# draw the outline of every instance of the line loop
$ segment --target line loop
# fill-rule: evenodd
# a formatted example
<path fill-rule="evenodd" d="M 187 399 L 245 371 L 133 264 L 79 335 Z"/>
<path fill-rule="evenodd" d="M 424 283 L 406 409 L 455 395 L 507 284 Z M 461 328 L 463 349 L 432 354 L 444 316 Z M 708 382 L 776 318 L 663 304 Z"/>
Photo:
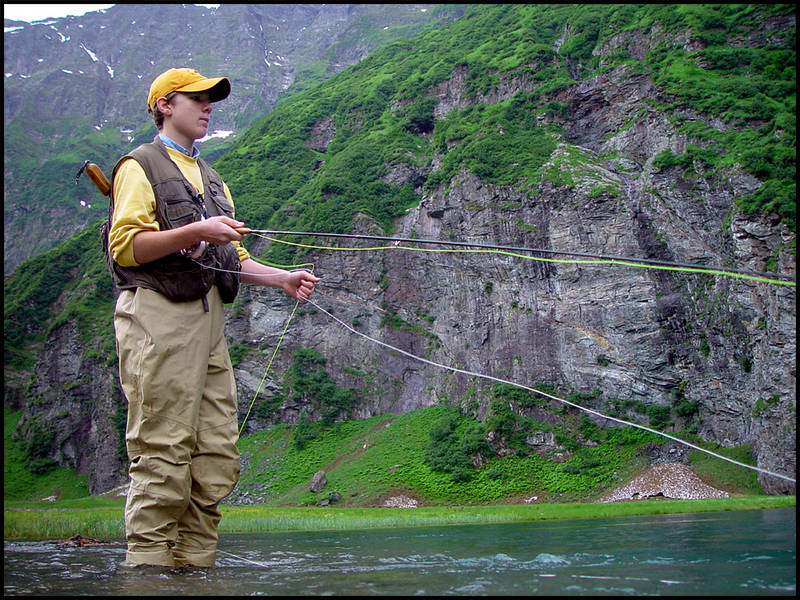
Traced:
<path fill-rule="evenodd" d="M 345 251 L 406 250 L 411 251 L 465 253 L 493 253 L 542 262 L 576 264 L 609 264 L 625 266 L 726 276 L 776 285 L 796 286 L 795 278 L 787 274 L 759 272 L 720 267 L 707 267 L 695 264 L 673 262 L 657 259 L 638 258 L 557 250 L 530 248 L 455 241 L 418 239 L 356 234 L 349 234 L 251 229 L 251 233 L 268 240 L 287 245 L 309 249 Z M 286 235 L 375 240 L 393 243 L 392 245 L 376 247 L 345 247 L 325 246 L 286 241 L 270 236 Z M 451 246 L 459 249 L 430 249 L 398 245 L 402 243 Z M 546 258 L 540 255 L 572 256 L 580 258 L 571 259 L 560 258 Z"/>

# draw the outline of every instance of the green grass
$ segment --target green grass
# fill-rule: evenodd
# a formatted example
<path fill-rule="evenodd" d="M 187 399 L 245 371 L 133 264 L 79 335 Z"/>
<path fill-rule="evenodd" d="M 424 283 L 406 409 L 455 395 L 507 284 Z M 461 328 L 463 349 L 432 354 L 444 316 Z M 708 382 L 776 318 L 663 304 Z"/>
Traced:
<path fill-rule="evenodd" d="M 792 496 L 771 497 L 766 496 L 697 500 L 669 500 L 602 503 L 526 504 L 470 506 L 457 505 L 403 509 L 395 508 L 377 508 L 229 506 L 224 508 L 221 532 L 239 533 L 294 530 L 325 530 L 444 525 L 501 523 L 617 517 L 639 515 L 764 509 L 795 506 L 796 498 Z"/>
<path fill-rule="evenodd" d="M 730 498 L 685 501 L 669 500 L 604 503 L 594 502 L 606 491 L 632 479 L 646 464 L 639 451 L 653 442 L 650 436 L 629 429 L 595 432 L 597 448 L 577 448 L 563 464 L 536 455 L 495 458 L 471 472 L 468 480 L 455 481 L 448 472 L 433 471 L 425 460 L 432 429 L 446 419 L 454 424 L 456 433 L 469 429 L 475 422 L 444 406 L 434 406 L 401 415 L 387 415 L 320 426 L 300 449 L 291 443 L 296 427 L 283 424 L 241 439 L 239 445 L 245 463 L 238 489 L 254 490 L 266 500 L 256 505 L 222 505 L 221 533 L 243 533 L 498 523 L 674 513 L 761 509 L 794 506 L 795 496 L 770 497 L 763 494 L 749 471 L 703 455 L 691 456 L 699 476 L 733 494 Z M 29 501 L 49 494 L 52 485 L 62 486 L 75 473 L 64 473 L 54 482 L 49 474 L 38 479 L 15 470 L 14 445 L 6 443 L 4 539 L 64 539 L 76 534 L 97 538 L 123 538 L 123 499 L 112 495 L 88 497 L 84 481 L 56 502 Z M 405 493 L 418 499 L 420 506 L 412 509 L 386 508 L 380 505 L 387 496 Z M 322 469 L 327 473 L 328 487 L 315 495 L 307 489 L 313 473 Z M 744 461 L 750 461 L 748 447 L 714 450 Z M 7 441 L 19 415 L 6 412 L 5 426 Z M 37 494 L 16 496 L 8 492 L 34 483 Z M 336 505 L 320 506 L 320 501 L 335 492 L 342 496 Z M 526 504 L 522 498 L 538 495 L 537 503 Z M 568 428 L 563 426 L 558 435 L 567 436 Z"/>
<path fill-rule="evenodd" d="M 691 466 L 695 473 L 708 484 L 719 489 L 741 493 L 757 494 L 763 492 L 757 480 L 757 475 L 755 471 L 743 468 L 728 462 L 717 459 L 707 454 L 694 450 L 689 455 Z M 752 463 L 749 446 L 740 446 L 732 448 L 717 447 L 711 444 L 703 443 L 699 441 L 694 442 L 727 458 L 746 463 Z"/>
<path fill-rule="evenodd" d="M 220 533 L 262 533 L 284 531 L 314 531 L 475 524 L 503 523 L 621 517 L 640 515 L 693 513 L 795 507 L 796 496 L 751 496 L 745 497 L 698 500 L 668 500 L 619 502 L 603 504 L 589 503 L 471 506 L 422 507 L 412 509 L 376 508 L 235 506 L 223 506 Z M 122 509 L 97 508 L 93 509 L 23 511 L 4 509 L 4 540 L 39 539 L 64 539 L 77 534 L 98 539 L 123 539 L 124 533 Z"/>
<path fill-rule="evenodd" d="M 24 454 L 18 445 L 12 441 L 12 436 L 21 416 L 21 411 L 13 413 L 4 407 L 4 472 L 3 476 L 4 500 L 27 500 L 55 495 L 64 500 L 84 497 L 88 496 L 88 486 L 86 476 L 78 473 L 74 470 L 58 467 L 43 475 L 36 476 L 26 467 Z"/>
<path fill-rule="evenodd" d="M 57 510 L 26 511 L 20 510 L 4 510 L 4 539 L 65 539 L 77 534 L 97 539 L 124 538 L 123 510 L 116 509 Z"/>

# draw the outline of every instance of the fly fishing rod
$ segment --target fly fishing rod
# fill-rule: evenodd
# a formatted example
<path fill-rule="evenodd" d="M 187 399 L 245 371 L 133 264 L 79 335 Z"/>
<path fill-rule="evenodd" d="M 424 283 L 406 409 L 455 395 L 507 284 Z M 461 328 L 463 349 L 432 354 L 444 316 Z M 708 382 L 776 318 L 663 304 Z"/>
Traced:
<path fill-rule="evenodd" d="M 111 184 L 98 165 L 87 160 L 82 166 L 75 177 L 75 184 L 78 185 L 80 177 L 84 172 L 95 185 L 102 195 L 106 196 L 110 196 L 111 188 Z M 245 227 L 235 228 L 240 235 L 246 235 L 252 231 L 248 228 Z"/>
<path fill-rule="evenodd" d="M 269 235 L 286 235 L 373 240 L 397 244 L 404 243 L 421 244 L 468 248 L 479 248 L 504 252 L 526 252 L 536 256 L 551 255 L 570 256 L 584 259 L 609 261 L 618 263 L 667 268 L 714 272 L 725 274 L 784 280 L 774 282 L 793 286 L 795 279 L 792 275 L 777 273 L 769 273 L 721 267 L 706 267 L 702 265 L 672 262 L 657 259 L 637 258 L 559 250 L 519 247 L 500 245 L 443 240 L 433 240 L 357 234 L 331 233 L 258 229 L 240 227 L 235 230 L 243 236 L 251 233 Z M 104 196 L 110 196 L 111 185 L 99 167 L 87 159 L 75 177 L 76 184 L 84 171 Z"/>
<path fill-rule="evenodd" d="M 545 255 L 558 255 L 628 264 L 646 265 L 655 267 L 717 272 L 724 274 L 750 276 L 773 279 L 783 279 L 791 286 L 795 280 L 793 276 L 786 274 L 761 272 L 735 269 L 731 268 L 672 262 L 658 259 L 637 258 L 559 250 L 519 247 L 471 242 L 390 237 L 373 235 L 295 231 L 251 229 L 247 229 L 246 233 L 251 233 L 269 235 L 287 235 L 374 240 L 397 244 L 404 243 L 436 245 L 469 248 L 479 248 L 504 252 L 523 252 L 530 253 L 541 258 Z"/>

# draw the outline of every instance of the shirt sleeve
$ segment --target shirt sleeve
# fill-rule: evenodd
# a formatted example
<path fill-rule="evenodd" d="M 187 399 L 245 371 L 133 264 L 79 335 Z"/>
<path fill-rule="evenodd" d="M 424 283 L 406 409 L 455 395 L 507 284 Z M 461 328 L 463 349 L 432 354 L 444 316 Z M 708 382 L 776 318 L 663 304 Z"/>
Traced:
<path fill-rule="evenodd" d="M 114 210 L 111 227 L 109 231 L 109 251 L 112 257 L 120 266 L 127 267 L 141 266 L 135 260 L 133 249 L 133 236 L 142 231 L 159 231 L 160 227 L 156 217 L 156 199 L 151 185 L 141 165 L 135 159 L 129 158 L 121 163 L 114 177 L 113 184 Z M 238 242 L 232 242 L 241 262 L 250 257 L 248 251 Z M 231 194 L 227 184 L 223 184 L 226 197 L 232 206 L 234 206 Z M 189 176 L 182 168 L 183 176 Z M 179 168 L 184 165 L 179 162 Z"/>
<path fill-rule="evenodd" d="M 243 247 L 240 242 L 231 242 L 237 251 L 239 258 L 240 262 L 241 262 L 251 257 L 246 248 Z M 227 185 L 223 181 L 224 192 L 228 201 L 231 205 L 235 209 L 230 191 Z"/>
<path fill-rule="evenodd" d="M 128 158 L 119 167 L 113 181 L 114 210 L 109 235 L 109 253 L 120 266 L 127 267 L 139 266 L 135 259 L 133 249 L 133 236 L 142 231 L 159 231 L 160 227 L 156 219 L 156 203 L 154 193 L 141 165 L 136 160 Z"/>

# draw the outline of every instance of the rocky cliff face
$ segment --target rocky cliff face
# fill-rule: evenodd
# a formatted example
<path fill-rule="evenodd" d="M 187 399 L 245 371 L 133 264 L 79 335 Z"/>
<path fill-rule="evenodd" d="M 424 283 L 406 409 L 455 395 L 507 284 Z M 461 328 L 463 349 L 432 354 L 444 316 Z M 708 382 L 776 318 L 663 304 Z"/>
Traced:
<path fill-rule="evenodd" d="M 90 493 L 100 493 L 123 483 L 126 479 L 127 465 L 124 456 L 124 442 L 120 434 L 124 431 L 124 403 L 115 364 L 110 366 L 99 360 L 96 348 L 87 348 L 82 342 L 76 327 L 70 323 L 65 323 L 52 331 L 33 376 L 26 381 L 18 381 L 16 385 L 27 386 L 27 397 L 36 399 L 26 406 L 25 421 L 35 415 L 50 428 L 54 435 L 52 458 L 62 465 L 86 474 Z M 8 393 L 14 382 L 6 382 L 5 406 L 14 405 L 17 399 Z"/>
<path fill-rule="evenodd" d="M 623 406 L 666 407 L 675 415 L 677 406 L 700 406 L 697 412 L 677 410 L 676 423 L 681 429 L 693 422 L 700 438 L 725 446 L 749 444 L 760 467 L 794 476 L 796 451 L 795 360 L 795 288 L 712 275 L 614 265 L 535 261 L 490 254 L 386 250 L 377 252 L 317 252 L 312 259 L 323 278 L 315 301 L 366 334 L 429 360 L 533 386 L 540 382 L 585 394 L 586 405 L 604 412 Z M 653 158 L 667 147 L 680 154 L 691 141 L 648 102 L 658 96 L 648 77 L 622 66 L 565 91 L 559 101 L 568 106 L 563 131 L 537 193 L 489 184 L 464 171 L 446 186 L 424 195 L 421 204 L 399 223 L 397 236 L 460 241 L 605 255 L 651 258 L 701 265 L 737 264 L 759 272 L 772 257 L 781 273 L 795 273 L 794 255 L 785 249 L 795 234 L 768 218 L 742 216 L 732 199 L 760 185 L 754 178 L 735 171 L 709 179 L 692 170 L 654 168 Z M 487 383 L 414 361 L 362 339 L 310 309 L 293 321 L 282 362 L 270 375 L 275 380 L 260 392 L 269 396 L 284 372 L 292 346 L 312 347 L 325 356 L 339 386 L 372 390 L 358 410 L 359 416 L 406 411 L 440 402 L 467 404 L 478 399 L 478 415 L 486 409 L 489 396 Z M 230 328 L 253 346 L 273 348 L 291 307 L 261 291 L 246 296 Z M 238 378 L 242 403 L 250 403 L 267 359 L 240 364 Z M 459 74 L 440 87 L 437 119 L 466 102 Z M 436 158 L 429 165 L 392 171 L 395 180 L 419 183 L 436 164 Z M 794 485 L 772 476 L 758 477 L 768 493 L 793 493 Z M 303 407 L 283 405 L 280 420 L 294 422 Z M 628 409 L 625 418 L 647 425 L 646 411 Z M 365 216 L 356 227 L 364 234 L 381 233 Z M 527 85 L 523 80 L 506 85 L 509 97 Z M 388 313 L 401 317 L 403 327 L 385 325 Z M 643 43 L 633 37 L 614 43 Z"/>

